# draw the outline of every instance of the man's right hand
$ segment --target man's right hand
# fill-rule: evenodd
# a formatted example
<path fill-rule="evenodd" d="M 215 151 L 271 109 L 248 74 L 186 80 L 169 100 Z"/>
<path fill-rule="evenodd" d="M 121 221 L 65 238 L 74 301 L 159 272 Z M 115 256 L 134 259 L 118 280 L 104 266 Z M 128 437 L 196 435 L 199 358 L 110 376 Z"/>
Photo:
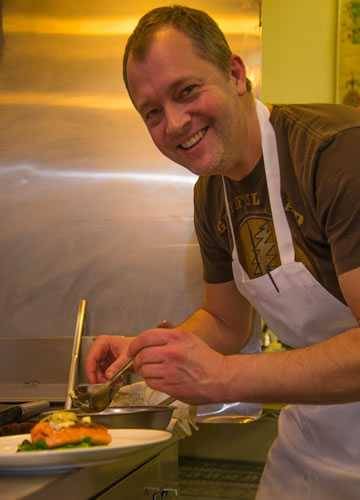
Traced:
<path fill-rule="evenodd" d="M 94 341 L 90 348 L 86 358 L 85 369 L 86 375 L 90 383 L 101 383 L 105 382 L 119 369 L 128 361 L 128 347 L 134 339 L 131 337 L 127 337 L 112 335 L 100 335 Z"/>

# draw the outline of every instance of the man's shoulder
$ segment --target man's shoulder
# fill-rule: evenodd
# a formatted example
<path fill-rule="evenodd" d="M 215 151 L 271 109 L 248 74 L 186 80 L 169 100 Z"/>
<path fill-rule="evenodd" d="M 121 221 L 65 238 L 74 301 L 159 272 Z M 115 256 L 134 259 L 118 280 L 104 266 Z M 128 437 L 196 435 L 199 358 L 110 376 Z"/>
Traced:
<path fill-rule="evenodd" d="M 222 188 L 222 181 L 221 176 L 217 175 L 213 175 L 209 176 L 200 176 L 194 186 L 195 200 L 204 201 L 210 199 L 219 192 Z"/>
<path fill-rule="evenodd" d="M 194 208 L 195 220 L 206 220 L 210 217 L 215 220 L 217 213 L 222 210 L 223 202 L 223 189 L 221 176 L 216 175 L 212 176 L 200 176 L 197 181 L 194 187 Z"/>
<path fill-rule="evenodd" d="M 327 138 L 347 129 L 355 127 L 360 127 L 360 110 L 349 106 L 339 104 L 319 103 L 306 104 L 272 105 L 271 120 L 275 128 L 300 131 L 303 130 L 320 138 Z"/>

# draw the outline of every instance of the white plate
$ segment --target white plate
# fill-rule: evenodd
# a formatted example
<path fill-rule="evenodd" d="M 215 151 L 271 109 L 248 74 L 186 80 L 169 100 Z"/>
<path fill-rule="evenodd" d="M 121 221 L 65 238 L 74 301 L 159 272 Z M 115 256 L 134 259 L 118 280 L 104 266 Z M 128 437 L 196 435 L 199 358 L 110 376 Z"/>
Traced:
<path fill-rule="evenodd" d="M 115 460 L 123 455 L 128 454 L 141 448 L 147 447 L 170 439 L 171 433 L 162 430 L 142 429 L 109 429 L 113 441 L 108 446 L 98 446 L 90 448 L 80 448 L 57 450 L 49 450 L 29 452 L 17 452 L 17 446 L 25 439 L 30 439 L 29 435 L 20 435 L 0 437 L 0 473 L 12 473 L 10 474 L 33 473 L 62 472 L 70 469 L 100 464 Z"/>

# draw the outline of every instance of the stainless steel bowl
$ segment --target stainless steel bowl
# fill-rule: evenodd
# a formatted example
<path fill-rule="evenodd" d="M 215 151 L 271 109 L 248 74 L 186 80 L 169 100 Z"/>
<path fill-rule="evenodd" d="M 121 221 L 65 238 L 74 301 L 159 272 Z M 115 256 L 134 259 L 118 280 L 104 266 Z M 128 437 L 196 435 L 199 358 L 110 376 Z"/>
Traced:
<path fill-rule="evenodd" d="M 108 428 L 137 428 L 162 430 L 166 429 L 170 421 L 174 408 L 166 406 L 129 406 L 125 407 L 110 407 L 100 412 L 88 412 L 77 409 L 70 409 L 80 416 L 90 416 L 92 421 L 92 422 L 106 426 Z M 41 415 L 42 418 L 50 414 L 52 412 L 46 412 Z"/>
<path fill-rule="evenodd" d="M 114 407 L 108 408 L 100 412 L 86 413 L 81 412 L 81 416 L 90 416 L 93 422 L 96 423 L 101 424 L 109 428 L 145 428 L 163 430 L 168 426 L 174 409 L 170 407 L 160 406 L 136 406 L 132 407 Z"/>

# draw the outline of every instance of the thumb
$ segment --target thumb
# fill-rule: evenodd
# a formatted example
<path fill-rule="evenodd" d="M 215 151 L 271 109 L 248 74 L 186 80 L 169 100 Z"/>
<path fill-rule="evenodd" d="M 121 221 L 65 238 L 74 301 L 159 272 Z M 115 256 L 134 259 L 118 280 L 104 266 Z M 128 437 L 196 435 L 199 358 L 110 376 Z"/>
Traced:
<path fill-rule="evenodd" d="M 107 369 L 105 373 L 106 378 L 109 379 L 115 375 L 125 364 L 128 360 L 128 358 L 122 356 L 118 358 L 107 368 Z"/>

